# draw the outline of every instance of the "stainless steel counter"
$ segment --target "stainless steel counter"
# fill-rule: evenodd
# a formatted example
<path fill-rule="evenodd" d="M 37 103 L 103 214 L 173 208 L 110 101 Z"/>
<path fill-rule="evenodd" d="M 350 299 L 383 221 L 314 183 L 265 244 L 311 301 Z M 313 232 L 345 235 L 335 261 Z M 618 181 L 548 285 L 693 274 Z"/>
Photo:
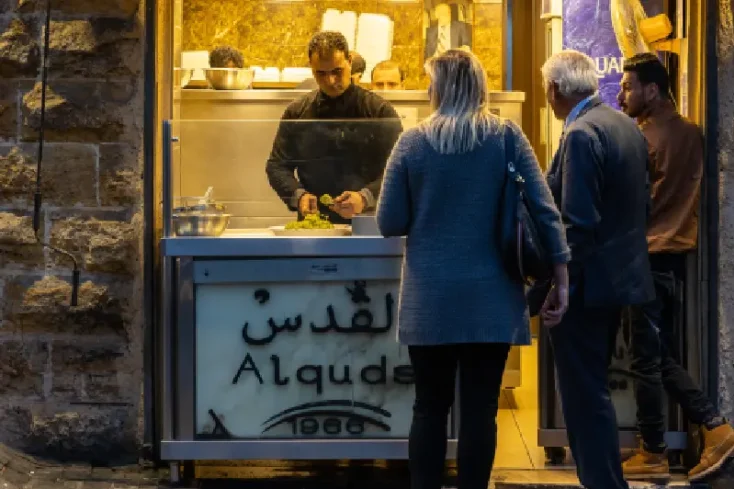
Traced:
<path fill-rule="evenodd" d="M 330 237 L 279 237 L 236 234 L 226 235 L 219 237 L 174 237 L 162 239 L 162 251 L 165 257 L 249 257 L 391 257 L 402 256 L 404 248 L 404 238 L 386 238 L 370 236 Z"/>

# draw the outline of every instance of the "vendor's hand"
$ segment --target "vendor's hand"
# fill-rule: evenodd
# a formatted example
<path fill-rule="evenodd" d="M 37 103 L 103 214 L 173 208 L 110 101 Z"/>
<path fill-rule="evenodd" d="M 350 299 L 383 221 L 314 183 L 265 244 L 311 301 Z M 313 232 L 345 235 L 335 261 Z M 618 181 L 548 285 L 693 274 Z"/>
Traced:
<path fill-rule="evenodd" d="M 298 203 L 299 213 L 303 216 L 310 214 L 318 213 L 317 198 L 315 195 L 308 193 L 304 193 L 300 198 Z"/>
<path fill-rule="evenodd" d="M 350 191 L 346 191 L 334 199 L 334 204 L 329 208 L 345 219 L 350 219 L 357 215 L 361 214 L 364 211 L 365 203 L 363 196 L 358 192 Z"/>
<path fill-rule="evenodd" d="M 556 265 L 554 269 L 554 276 L 553 285 L 541 309 L 540 314 L 544 325 L 548 327 L 553 327 L 559 324 L 568 308 L 569 300 L 569 283 L 567 267 L 564 263 L 563 265 Z"/>

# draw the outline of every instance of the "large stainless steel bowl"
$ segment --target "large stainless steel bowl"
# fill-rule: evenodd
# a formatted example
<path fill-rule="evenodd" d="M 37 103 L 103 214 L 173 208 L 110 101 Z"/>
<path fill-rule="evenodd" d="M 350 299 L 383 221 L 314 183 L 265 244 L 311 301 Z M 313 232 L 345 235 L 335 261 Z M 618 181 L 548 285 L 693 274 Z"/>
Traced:
<path fill-rule="evenodd" d="M 200 236 L 217 237 L 222 235 L 228 226 L 231 214 L 211 213 L 204 214 L 202 213 L 195 213 L 193 214 L 173 214 L 172 220 L 174 231 L 177 236 Z"/>
<path fill-rule="evenodd" d="M 204 70 L 208 82 L 214 89 L 221 90 L 241 90 L 251 88 L 255 72 L 251 69 L 229 68 L 209 68 Z"/>

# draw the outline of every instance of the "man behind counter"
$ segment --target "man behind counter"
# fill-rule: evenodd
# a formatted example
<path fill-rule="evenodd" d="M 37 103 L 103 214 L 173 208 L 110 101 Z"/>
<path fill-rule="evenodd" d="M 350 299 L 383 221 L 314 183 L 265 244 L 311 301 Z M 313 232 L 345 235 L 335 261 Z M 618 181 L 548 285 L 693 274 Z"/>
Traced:
<path fill-rule="evenodd" d="M 398 63 L 391 60 L 387 60 L 379 63 L 374 67 L 371 73 L 371 88 L 374 90 L 403 90 L 404 84 L 405 74 Z"/>
<path fill-rule="evenodd" d="M 398 114 L 389 103 L 377 95 L 353 84 L 351 76 L 351 58 L 346 38 L 338 32 L 322 31 L 314 35 L 308 45 L 308 55 L 313 74 L 319 89 L 303 96 L 291 103 L 284 112 L 266 167 L 269 183 L 290 210 L 298 211 L 300 220 L 305 215 L 320 212 L 326 214 L 334 223 L 349 223 L 351 218 L 373 208 L 379 192 L 386 161 L 402 129 Z M 324 208 L 318 198 L 326 194 L 336 197 L 333 205 Z M 370 122 L 363 119 L 388 119 L 381 122 Z"/>

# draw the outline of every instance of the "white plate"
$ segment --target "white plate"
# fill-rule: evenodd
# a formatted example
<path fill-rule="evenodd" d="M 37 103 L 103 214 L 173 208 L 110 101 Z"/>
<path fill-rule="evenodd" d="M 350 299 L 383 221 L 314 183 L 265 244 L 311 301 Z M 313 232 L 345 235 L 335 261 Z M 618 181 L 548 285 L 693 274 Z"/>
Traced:
<path fill-rule="evenodd" d="M 351 226 L 342 224 L 336 224 L 334 228 L 330 229 L 285 229 L 285 226 L 273 226 L 269 228 L 276 236 L 288 236 L 295 237 L 300 236 L 302 237 L 347 236 L 351 234 Z"/>

